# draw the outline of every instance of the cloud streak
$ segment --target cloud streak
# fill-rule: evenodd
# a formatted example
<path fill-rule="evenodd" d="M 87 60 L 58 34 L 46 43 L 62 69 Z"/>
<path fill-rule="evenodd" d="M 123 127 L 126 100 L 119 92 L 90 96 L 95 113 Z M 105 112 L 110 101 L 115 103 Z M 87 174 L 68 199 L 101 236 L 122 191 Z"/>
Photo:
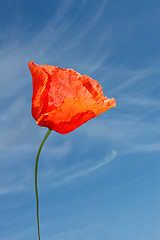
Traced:
<path fill-rule="evenodd" d="M 58 187 L 66 184 L 74 180 L 85 176 L 90 174 L 99 169 L 110 163 L 111 161 L 115 159 L 117 155 L 116 151 L 112 151 L 112 153 L 104 158 L 104 159 L 98 162 L 94 163 L 92 163 L 92 165 L 87 168 L 86 168 L 82 170 L 82 169 L 76 172 L 72 173 L 69 172 L 69 173 L 65 175 L 65 177 L 63 176 L 61 180 L 56 181 L 56 178 L 53 185 L 53 187 Z"/>
<path fill-rule="evenodd" d="M 156 152 L 160 152 L 160 142 L 155 142 L 157 143 L 143 144 L 139 145 L 135 145 L 132 147 L 131 145 L 131 149 L 129 149 L 127 153 L 139 153 L 137 152 L 142 153 Z"/>
<path fill-rule="evenodd" d="M 95 230 L 97 230 L 97 229 L 102 227 L 102 224 L 95 224 L 93 225 L 89 225 L 85 227 L 82 229 L 76 229 L 68 231 L 61 232 L 50 236 L 51 237 L 47 237 L 46 240 L 57 239 L 57 240 L 60 239 L 66 239 L 68 237 L 70 239 L 74 239 L 78 237 L 81 237 L 82 234 L 86 234 Z"/>

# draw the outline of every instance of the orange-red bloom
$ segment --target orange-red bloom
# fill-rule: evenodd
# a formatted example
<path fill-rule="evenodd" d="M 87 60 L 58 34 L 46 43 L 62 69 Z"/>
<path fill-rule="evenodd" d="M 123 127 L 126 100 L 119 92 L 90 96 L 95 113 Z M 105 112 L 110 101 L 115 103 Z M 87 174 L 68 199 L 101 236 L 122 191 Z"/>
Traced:
<path fill-rule="evenodd" d="M 114 98 L 109 99 L 103 95 L 102 87 L 98 83 L 98 81 L 94 80 L 88 76 L 84 75 L 82 76 L 77 72 L 71 69 L 66 69 L 60 68 L 56 66 L 46 65 L 38 65 L 33 62 L 28 63 L 32 75 L 33 83 L 32 110 L 32 115 L 36 121 L 39 126 L 47 127 L 57 132 L 62 134 L 66 134 L 74 130 L 89 120 L 95 117 L 111 108 L 116 106 L 116 102 Z"/>

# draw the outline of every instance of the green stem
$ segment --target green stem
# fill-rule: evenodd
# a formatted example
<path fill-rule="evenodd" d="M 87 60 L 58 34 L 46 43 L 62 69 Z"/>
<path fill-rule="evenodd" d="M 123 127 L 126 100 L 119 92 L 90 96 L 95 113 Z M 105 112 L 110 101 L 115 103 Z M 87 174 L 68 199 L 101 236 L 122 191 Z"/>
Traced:
<path fill-rule="evenodd" d="M 38 235 L 38 239 L 40 240 L 40 235 L 39 220 L 39 205 L 38 192 L 37 181 L 37 177 L 38 163 L 41 150 L 45 142 L 52 130 L 50 129 L 49 129 L 46 134 L 43 140 L 44 141 L 42 141 L 37 154 L 35 166 L 35 187 L 36 199 L 37 219 L 37 223 Z"/>

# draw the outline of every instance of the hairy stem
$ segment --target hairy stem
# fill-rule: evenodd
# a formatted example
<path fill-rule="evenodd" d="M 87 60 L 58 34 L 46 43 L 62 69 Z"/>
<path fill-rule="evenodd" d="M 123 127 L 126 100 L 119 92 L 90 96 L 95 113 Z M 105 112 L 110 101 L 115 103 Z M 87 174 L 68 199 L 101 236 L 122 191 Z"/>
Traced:
<path fill-rule="evenodd" d="M 40 235 L 39 220 L 39 205 L 38 192 L 37 179 L 38 163 L 41 150 L 45 142 L 52 130 L 50 129 L 49 129 L 46 134 L 43 140 L 44 141 L 42 141 L 37 154 L 35 166 L 35 188 L 36 198 L 36 202 L 37 218 L 37 223 L 38 235 L 38 239 L 40 240 Z"/>

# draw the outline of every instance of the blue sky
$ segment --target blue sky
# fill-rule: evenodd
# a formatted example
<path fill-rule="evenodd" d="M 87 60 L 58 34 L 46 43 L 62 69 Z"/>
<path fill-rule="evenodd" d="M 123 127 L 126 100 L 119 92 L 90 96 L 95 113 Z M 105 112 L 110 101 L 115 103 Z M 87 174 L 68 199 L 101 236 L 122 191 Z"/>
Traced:
<path fill-rule="evenodd" d="M 1 0 L 0 17 L 0 108 L 1 112 L 0 119 L 0 240 L 20 240 L 37 239 L 35 194 L 34 189 L 34 167 L 37 150 L 47 130 L 36 125 L 35 121 L 31 115 L 32 80 L 27 63 L 33 61 L 38 64 L 50 64 L 66 68 L 72 68 L 82 74 L 86 74 L 97 80 L 103 87 L 104 95 L 108 97 L 116 97 L 117 107 L 106 112 L 88 122 L 70 134 L 64 135 L 52 132 L 44 146 L 40 157 L 38 178 L 40 203 L 40 223 L 42 240 L 100 240 L 143 240 L 160 240 L 160 231 L 159 227 L 160 217 L 160 85 L 160 36 L 159 27 L 160 17 L 159 12 L 160 2 L 155 0 L 151 1 L 104 0 L 59 0 L 49 1 L 37 0 L 29 1 Z"/>

